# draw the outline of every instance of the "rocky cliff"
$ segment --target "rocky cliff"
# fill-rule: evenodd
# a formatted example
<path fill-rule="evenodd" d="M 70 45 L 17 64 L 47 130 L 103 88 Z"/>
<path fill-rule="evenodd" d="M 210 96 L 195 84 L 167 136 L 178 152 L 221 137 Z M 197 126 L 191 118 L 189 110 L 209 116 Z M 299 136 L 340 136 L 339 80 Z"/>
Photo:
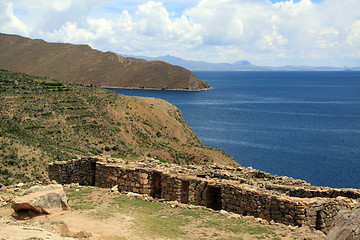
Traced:
<path fill-rule="evenodd" d="M 78 45 L 58 43 L 50 43 L 37 39 L 35 40 L 15 35 L 0 34 L 0 68 L 33 75 L 52 78 L 57 80 L 78 83 L 92 84 L 106 87 L 129 88 L 161 89 L 178 90 L 203 90 L 209 88 L 208 84 L 195 77 L 193 73 L 181 67 L 172 65 L 161 61 L 148 61 L 140 59 L 123 57 L 111 52 L 103 52 L 93 49 L 87 45 Z"/>

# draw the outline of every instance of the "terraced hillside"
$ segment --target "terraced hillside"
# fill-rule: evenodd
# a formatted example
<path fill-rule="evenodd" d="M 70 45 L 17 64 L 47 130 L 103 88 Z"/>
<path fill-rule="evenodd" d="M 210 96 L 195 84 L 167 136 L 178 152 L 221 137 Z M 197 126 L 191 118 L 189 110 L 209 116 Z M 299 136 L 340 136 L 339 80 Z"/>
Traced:
<path fill-rule="evenodd" d="M 46 166 L 49 161 L 70 159 L 77 156 L 104 154 L 116 157 L 126 157 L 130 160 L 139 156 L 149 156 L 156 157 L 162 161 L 166 161 L 178 163 L 205 164 L 215 162 L 230 165 L 236 165 L 235 161 L 220 150 L 204 146 L 189 126 L 185 122 L 179 110 L 174 106 L 160 99 L 133 97 L 126 96 L 91 85 L 81 85 L 68 83 L 1 70 L 0 75 L 0 166 L 5 182 L 24 181 L 31 179 L 39 179 L 46 174 Z"/>

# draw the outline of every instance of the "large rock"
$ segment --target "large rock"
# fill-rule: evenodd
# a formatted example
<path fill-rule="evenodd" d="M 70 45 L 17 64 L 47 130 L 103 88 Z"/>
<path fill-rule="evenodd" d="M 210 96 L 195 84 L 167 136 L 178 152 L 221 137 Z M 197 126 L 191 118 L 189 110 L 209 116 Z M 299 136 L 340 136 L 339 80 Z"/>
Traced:
<path fill-rule="evenodd" d="M 326 235 L 326 240 L 356 240 L 360 239 L 360 209 L 357 209 L 353 211 L 343 210 L 339 211 L 331 228 L 327 236 Z"/>
<path fill-rule="evenodd" d="M 46 213 L 48 214 L 55 211 L 60 210 L 66 210 L 70 209 L 68 204 L 68 200 L 64 192 L 62 185 L 58 184 L 52 184 L 54 185 L 40 186 L 36 186 L 32 187 L 26 191 L 25 191 L 23 196 L 17 198 L 13 200 L 12 208 L 17 212 L 24 210 L 32 210 L 39 213 Z"/>

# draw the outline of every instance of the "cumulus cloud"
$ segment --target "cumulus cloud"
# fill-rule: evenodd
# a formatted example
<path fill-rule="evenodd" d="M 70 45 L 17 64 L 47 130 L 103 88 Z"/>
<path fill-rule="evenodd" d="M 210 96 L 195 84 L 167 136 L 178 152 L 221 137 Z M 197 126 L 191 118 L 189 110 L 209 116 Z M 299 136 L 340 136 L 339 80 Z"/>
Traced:
<path fill-rule="evenodd" d="M 248 59 L 260 64 L 293 63 L 297 61 L 302 64 L 306 64 L 331 58 L 359 59 L 360 45 L 360 0 L 324 0 L 319 3 L 315 3 L 310 0 L 285 0 L 274 3 L 267 0 L 189 0 L 191 6 L 182 12 L 172 13 L 166 7 L 168 3 L 157 1 L 144 1 L 122 2 L 123 6 L 136 3 L 136 8 L 129 11 L 125 8 L 101 16 L 91 15 L 94 10 L 101 8 L 104 14 L 107 10 L 106 5 L 108 1 L 88 0 L 55 0 L 51 1 L 43 0 L 16 0 L 24 3 L 25 9 L 33 20 L 25 24 L 20 21 L 21 17 L 15 16 L 11 4 L 4 0 L 0 0 L 0 4 L 7 7 L 1 7 L 0 30 L 4 32 L 11 32 L 45 38 L 46 40 L 79 43 L 87 43 L 96 48 L 103 50 L 112 50 L 120 53 L 152 56 L 170 54 L 196 60 L 221 61 L 236 61 L 240 59 Z"/>
<path fill-rule="evenodd" d="M 14 15 L 13 8 L 13 4 L 8 2 L 5 0 L 0 0 L 0 30 L 1 32 L 17 34 L 25 35 L 25 36 L 29 35 L 30 31 L 30 27 L 23 23 Z"/>
<path fill-rule="evenodd" d="M 43 31 L 50 31 L 61 28 L 61 27 L 69 22 L 75 23 L 82 27 L 86 24 L 86 20 L 91 11 L 96 8 L 102 6 L 100 5 L 106 1 L 102 0 L 78 0 L 74 1 L 70 0 L 22 0 L 24 7 L 27 11 L 31 17 L 30 20 L 30 24 L 33 26 L 34 30 Z"/>
<path fill-rule="evenodd" d="M 201 0 L 196 7 L 185 12 L 193 22 L 202 25 L 207 31 L 203 34 L 205 45 L 224 46 L 234 45 L 234 48 L 241 49 L 245 59 L 254 58 L 254 52 L 259 59 L 265 57 L 267 62 L 279 56 L 293 58 L 323 58 L 351 55 L 355 50 L 348 45 L 352 40 L 345 41 L 351 30 L 345 30 L 350 26 L 360 17 L 360 1 L 352 0 L 343 1 L 331 0 L 325 0 L 321 3 L 316 4 L 309 0 L 302 0 L 298 2 L 291 1 L 282 1 L 274 4 L 269 1 L 251 0 Z M 234 60 L 236 55 L 231 55 Z M 353 48 L 360 48 L 353 45 Z"/>
<path fill-rule="evenodd" d="M 360 47 L 359 49 L 360 43 L 360 20 L 358 20 L 352 24 L 348 29 L 349 33 L 347 36 L 346 43 L 354 49 L 355 50 L 351 52 L 352 55 L 350 56 L 359 58 L 360 54 Z"/>

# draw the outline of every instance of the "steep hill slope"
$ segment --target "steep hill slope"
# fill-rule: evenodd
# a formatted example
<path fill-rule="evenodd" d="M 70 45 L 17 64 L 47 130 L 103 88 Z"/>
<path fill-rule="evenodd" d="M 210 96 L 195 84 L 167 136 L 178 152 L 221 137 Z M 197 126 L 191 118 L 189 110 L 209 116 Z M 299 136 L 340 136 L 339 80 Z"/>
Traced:
<path fill-rule="evenodd" d="M 133 58 L 127 58 L 119 56 L 111 52 L 103 52 L 93 49 L 87 45 L 78 45 L 58 43 L 49 43 L 42 40 L 34 40 L 15 35 L 0 34 L 0 68 L 33 75 L 47 77 L 57 80 L 78 83 L 92 84 L 109 87 L 130 88 L 166 89 L 187 90 L 203 90 L 209 88 L 207 83 L 196 78 L 193 73 L 181 67 L 172 65 L 161 61 L 149 61 Z"/>
<path fill-rule="evenodd" d="M 98 87 L 59 82 L 45 78 L 36 77 L 0 70 L 0 168 L 5 179 L 10 182 L 16 179 L 25 180 L 40 178 L 46 173 L 45 168 L 48 161 L 65 160 L 76 156 L 104 154 L 116 156 L 130 156 L 135 157 L 139 155 L 157 157 L 161 160 L 178 163 L 203 164 L 216 162 L 231 165 L 236 165 L 235 161 L 220 150 L 204 146 L 189 126 L 185 123 L 179 110 L 174 106 L 160 99 L 124 96 Z"/>

